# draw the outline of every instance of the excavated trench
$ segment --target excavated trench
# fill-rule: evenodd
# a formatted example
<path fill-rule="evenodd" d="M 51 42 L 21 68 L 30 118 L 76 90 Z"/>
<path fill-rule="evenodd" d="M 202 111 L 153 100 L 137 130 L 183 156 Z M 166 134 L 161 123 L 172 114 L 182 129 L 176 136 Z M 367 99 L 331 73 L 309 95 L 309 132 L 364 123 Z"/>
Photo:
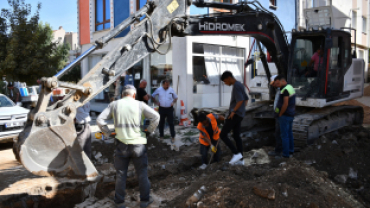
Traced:
<path fill-rule="evenodd" d="M 277 160 L 270 158 L 271 162 L 267 164 L 246 166 L 241 165 L 231 166 L 227 164 L 231 154 L 221 141 L 222 156 L 222 162 L 212 164 L 205 170 L 197 170 L 200 164 L 199 145 L 196 140 L 197 135 L 190 135 L 193 144 L 180 147 L 180 151 L 173 151 L 170 146 L 161 142 L 154 138 L 148 140 L 149 178 L 151 182 L 151 194 L 155 201 L 150 207 L 276 207 L 370 207 L 370 156 L 368 152 L 370 148 L 370 131 L 359 126 L 352 126 L 327 134 L 319 139 L 314 145 L 309 146 L 294 154 L 294 158 L 287 160 Z M 113 208 L 113 201 L 115 182 L 115 172 L 113 164 L 114 143 L 101 141 L 93 143 L 94 163 L 103 176 L 100 182 L 93 184 L 76 180 L 54 179 L 58 182 L 41 183 L 31 192 L 19 195 L 9 195 L 7 200 L 1 200 L 1 207 L 74 207 L 79 208 L 86 207 Z M 273 131 L 267 132 L 249 133 L 247 137 L 243 137 L 245 152 L 262 147 L 266 152 L 273 149 L 274 141 Z M 135 176 L 134 167 L 130 165 L 128 173 L 126 202 L 128 207 L 137 207 L 139 202 L 138 182 Z M 197 191 L 202 194 L 200 200 L 187 201 Z M 206 191 L 199 191 L 203 185 Z"/>

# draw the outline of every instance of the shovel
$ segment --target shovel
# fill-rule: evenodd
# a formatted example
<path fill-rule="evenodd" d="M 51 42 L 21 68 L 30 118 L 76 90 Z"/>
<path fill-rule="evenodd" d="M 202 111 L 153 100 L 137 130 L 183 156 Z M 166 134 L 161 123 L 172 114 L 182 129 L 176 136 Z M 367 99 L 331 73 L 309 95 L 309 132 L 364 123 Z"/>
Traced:
<path fill-rule="evenodd" d="M 207 166 L 207 168 L 210 164 L 213 158 L 215 153 L 212 152 L 211 157 Z M 216 145 L 216 149 L 217 149 L 220 139 L 221 138 L 219 138 Z"/>

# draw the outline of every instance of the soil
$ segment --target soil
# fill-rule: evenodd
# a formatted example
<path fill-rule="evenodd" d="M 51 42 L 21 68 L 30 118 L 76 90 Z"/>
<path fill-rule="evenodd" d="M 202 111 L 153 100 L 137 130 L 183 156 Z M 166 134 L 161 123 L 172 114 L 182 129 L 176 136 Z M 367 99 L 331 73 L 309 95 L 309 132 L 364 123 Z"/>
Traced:
<path fill-rule="evenodd" d="M 148 172 L 151 183 L 151 193 L 155 200 L 155 205 L 149 207 L 197 207 L 201 208 L 228 207 L 313 207 L 370 207 L 370 156 L 367 152 L 370 148 L 370 130 L 361 126 L 350 126 L 322 136 L 313 145 L 304 147 L 294 153 L 293 158 L 285 159 L 277 159 L 270 157 L 271 162 L 267 164 L 246 166 L 240 165 L 231 166 L 227 163 L 231 158 L 231 151 L 220 141 L 220 148 L 222 152 L 222 160 L 217 163 L 213 163 L 204 170 L 199 170 L 200 163 L 199 144 L 195 144 L 180 147 L 180 151 L 172 151 L 170 146 L 159 141 L 156 137 L 148 139 Z M 267 152 L 274 149 L 274 131 L 267 131 L 258 133 L 246 134 L 250 137 L 243 137 L 245 152 L 261 148 Z M 59 194 L 53 199 L 40 199 L 40 207 L 51 207 L 56 208 L 71 207 L 82 202 L 81 193 L 77 188 L 75 192 L 67 192 Z M 126 188 L 127 192 L 126 201 L 129 207 L 136 207 L 139 200 L 138 181 L 134 173 L 133 165 L 130 165 Z M 102 153 L 101 158 L 107 159 L 112 165 L 115 146 L 113 142 L 104 142 L 100 141 L 92 143 L 95 154 Z M 112 180 L 108 182 L 98 184 L 95 194 L 96 199 L 101 201 L 108 200 L 112 203 L 114 192 L 115 182 Z M 200 199 L 186 205 L 186 203 L 196 192 L 201 193 Z M 92 159 L 98 169 L 105 165 L 97 164 L 98 160 Z M 96 208 L 91 205 L 78 207 Z M 198 190 L 204 185 L 204 193 Z M 109 177 L 114 177 L 114 171 Z M 29 206 L 35 205 L 30 201 Z"/>
<path fill-rule="evenodd" d="M 364 89 L 364 96 L 370 96 L 370 85 L 365 88 Z"/>
<path fill-rule="evenodd" d="M 362 106 L 364 110 L 364 118 L 363 123 L 366 124 L 370 124 L 370 107 L 365 105 L 360 102 L 356 100 L 348 100 L 350 101 L 345 101 L 334 105 L 334 106 L 349 105 L 358 106 Z M 369 88 L 370 86 L 364 89 L 370 88 Z"/>
<path fill-rule="evenodd" d="M 230 159 L 231 152 L 220 142 L 223 157 L 221 162 L 212 164 L 205 170 L 196 169 L 200 165 L 199 146 L 195 145 L 180 148 L 179 152 L 171 151 L 169 147 L 155 139 L 148 139 L 148 147 L 155 147 L 148 150 L 149 164 L 149 176 L 152 186 L 152 193 L 161 196 L 159 207 L 188 207 L 185 202 L 204 185 L 206 190 L 204 195 L 199 202 L 189 203 L 190 207 L 303 207 L 370 207 L 370 156 L 367 152 L 370 148 L 370 131 L 361 126 L 351 126 L 332 133 L 327 134 L 316 141 L 314 145 L 303 148 L 300 152 L 296 152 L 293 158 L 282 160 L 271 158 L 271 163 L 262 165 L 253 165 L 248 167 L 239 165 L 231 166 L 227 163 Z M 264 132 L 253 134 L 253 138 L 244 138 L 245 151 L 262 147 L 266 151 L 272 150 L 274 141 L 273 132 Z M 135 176 L 127 180 L 127 188 L 133 196 L 138 194 L 138 182 Z M 96 197 L 102 199 L 114 190 L 114 183 L 104 187 L 98 187 Z M 104 147 L 103 155 L 113 159 L 114 144 L 110 144 Z M 350 168 L 357 173 L 357 177 L 349 178 Z M 275 199 L 268 199 L 269 197 L 258 193 L 273 193 Z M 347 179 L 344 183 L 337 180 L 340 175 Z M 99 149 L 98 143 L 94 143 L 94 150 Z M 165 169 L 160 168 L 163 164 L 167 165 Z M 110 156 L 104 153 L 109 152 Z M 135 200 L 132 196 L 130 200 Z"/>

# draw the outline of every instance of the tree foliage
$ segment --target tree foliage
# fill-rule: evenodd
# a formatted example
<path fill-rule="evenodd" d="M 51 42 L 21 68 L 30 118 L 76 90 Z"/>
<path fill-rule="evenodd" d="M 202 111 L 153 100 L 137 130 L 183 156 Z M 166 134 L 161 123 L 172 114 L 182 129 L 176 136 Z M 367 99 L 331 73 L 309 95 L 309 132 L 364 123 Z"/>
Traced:
<path fill-rule="evenodd" d="M 37 79 L 44 77 L 54 76 L 67 63 L 69 54 L 69 46 L 64 44 L 59 44 L 53 41 L 53 32 L 50 26 L 46 23 L 39 22 L 39 12 L 41 8 L 41 3 L 38 3 L 37 8 L 35 13 L 31 14 L 31 5 L 25 3 L 25 0 L 8 0 L 8 4 L 12 8 L 8 9 L 2 9 L 0 19 L 0 75 L 6 74 L 10 79 L 9 80 L 25 82 L 28 84 L 35 84 Z"/>

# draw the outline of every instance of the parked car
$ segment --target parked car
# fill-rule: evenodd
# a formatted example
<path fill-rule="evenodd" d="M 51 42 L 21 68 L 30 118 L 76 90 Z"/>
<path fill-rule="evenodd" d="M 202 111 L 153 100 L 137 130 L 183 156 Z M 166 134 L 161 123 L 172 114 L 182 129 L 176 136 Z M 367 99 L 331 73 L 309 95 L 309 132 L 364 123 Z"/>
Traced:
<path fill-rule="evenodd" d="M 6 96 L 2 94 L 0 94 L 0 143 L 3 143 L 12 142 L 14 138 L 17 138 L 19 133 L 23 130 L 24 127 L 27 120 L 27 115 L 29 111 L 29 110 L 22 107 L 18 106 Z"/>

